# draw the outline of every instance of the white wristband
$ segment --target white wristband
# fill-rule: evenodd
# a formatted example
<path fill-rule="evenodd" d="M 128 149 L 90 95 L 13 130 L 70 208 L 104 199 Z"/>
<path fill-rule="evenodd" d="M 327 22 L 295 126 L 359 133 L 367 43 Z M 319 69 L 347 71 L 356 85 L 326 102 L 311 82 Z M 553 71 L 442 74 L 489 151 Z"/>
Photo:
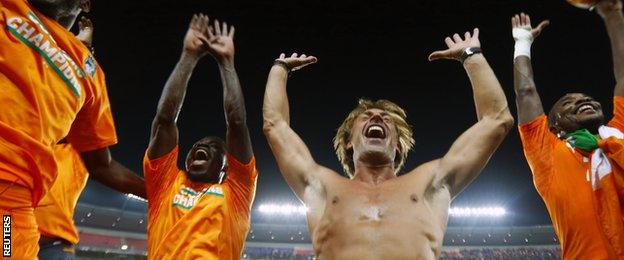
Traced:
<path fill-rule="evenodd" d="M 518 40 L 515 42 L 514 55 L 514 61 L 517 57 L 522 56 L 526 56 L 530 58 L 531 58 L 531 49 L 532 41 L 528 40 Z"/>

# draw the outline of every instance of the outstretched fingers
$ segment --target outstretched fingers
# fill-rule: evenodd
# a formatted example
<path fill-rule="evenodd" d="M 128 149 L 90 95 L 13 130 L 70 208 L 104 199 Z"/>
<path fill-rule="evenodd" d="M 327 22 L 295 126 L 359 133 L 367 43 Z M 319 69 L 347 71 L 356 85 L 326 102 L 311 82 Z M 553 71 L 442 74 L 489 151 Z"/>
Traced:
<path fill-rule="evenodd" d="M 431 61 L 442 59 L 447 57 L 451 54 L 451 50 L 449 49 L 445 50 L 441 50 L 432 52 L 428 57 L 428 60 Z"/>
<path fill-rule="evenodd" d="M 545 20 L 543 21 L 538 25 L 536 29 L 540 31 L 542 30 L 550 24 L 550 21 L 549 20 Z"/>
<path fill-rule="evenodd" d="M 230 28 L 228 36 L 233 39 L 235 34 L 235 28 L 234 26 L 230 26 L 232 27 Z"/>
<path fill-rule="evenodd" d="M 221 29 L 219 21 L 215 19 L 214 25 L 215 29 L 215 32 L 216 36 L 220 36 L 221 34 Z"/>

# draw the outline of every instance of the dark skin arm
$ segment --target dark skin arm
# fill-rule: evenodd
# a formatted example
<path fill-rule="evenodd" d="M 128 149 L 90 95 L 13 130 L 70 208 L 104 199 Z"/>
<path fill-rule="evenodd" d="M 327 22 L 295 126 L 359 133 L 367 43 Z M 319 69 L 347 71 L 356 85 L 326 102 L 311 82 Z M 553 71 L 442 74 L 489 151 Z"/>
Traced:
<path fill-rule="evenodd" d="M 622 2 L 618 0 L 602 0 L 596 6 L 596 10 L 603 19 L 610 39 L 612 53 L 613 57 L 614 71 L 616 81 L 616 85 L 614 91 L 614 96 L 624 96 L 624 18 L 622 14 Z"/>
<path fill-rule="evenodd" d="M 130 193 L 141 197 L 146 198 L 145 187 L 144 180 L 134 172 L 113 159 L 108 148 L 103 148 L 95 150 L 81 153 L 83 161 L 90 174 L 90 177 L 111 188 L 123 193 Z M 92 43 L 93 31 L 93 23 L 87 18 L 83 16 L 79 22 L 80 31 L 77 38 L 90 48 Z"/>
<path fill-rule="evenodd" d="M 195 15 L 192 20 L 184 40 L 184 48 L 181 57 L 169 78 L 163 90 L 158 106 L 157 112 L 152 124 L 150 142 L 147 153 L 148 158 L 152 159 L 160 157 L 170 152 L 178 143 L 178 130 L 176 122 L 184 100 L 189 79 L 199 59 L 207 53 L 206 47 L 208 26 L 208 17 L 203 15 Z"/>
<path fill-rule="evenodd" d="M 112 158 L 108 147 L 81 153 L 81 156 L 86 167 L 90 175 L 90 177 L 111 188 L 123 193 L 130 193 L 147 199 L 144 180 L 131 170 L 122 165 L 113 159 Z"/>
<path fill-rule="evenodd" d="M 544 113 L 543 106 L 534 81 L 531 60 L 528 56 L 517 56 L 514 61 L 514 88 L 516 96 L 516 101 L 519 124 L 529 123 L 539 116 Z M 531 28 L 530 16 L 523 14 L 512 17 L 512 27 L 516 36 L 524 34 L 525 36 L 535 38 L 539 35 L 544 27 L 548 25 L 548 21 L 544 21 L 536 28 Z"/>
<path fill-rule="evenodd" d="M 214 27 L 215 32 L 209 31 L 208 50 L 218 63 L 223 85 L 223 94 L 224 110 L 227 127 L 226 145 L 229 153 L 243 163 L 247 163 L 251 160 L 253 153 L 249 132 L 246 122 L 246 111 L 243 93 L 234 64 L 234 55 L 235 53 L 233 40 L 235 31 L 233 26 L 229 28 L 225 22 L 222 24 L 215 20 Z"/>

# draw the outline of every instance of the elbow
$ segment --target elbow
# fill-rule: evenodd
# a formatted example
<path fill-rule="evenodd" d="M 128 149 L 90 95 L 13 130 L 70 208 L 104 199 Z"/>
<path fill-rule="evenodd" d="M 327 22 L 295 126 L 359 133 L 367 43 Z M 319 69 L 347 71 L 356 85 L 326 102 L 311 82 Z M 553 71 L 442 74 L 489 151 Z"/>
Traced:
<path fill-rule="evenodd" d="M 158 116 L 157 114 L 153 121 L 152 125 L 154 126 L 165 125 L 172 125 L 176 124 L 176 120 L 175 117 L 168 116 L 162 115 L 159 114 Z"/>
<path fill-rule="evenodd" d="M 277 119 L 269 119 L 265 118 L 263 121 L 263 133 L 268 137 L 275 136 L 275 133 L 280 126 L 284 126 L 286 124 L 285 121 Z"/>
<path fill-rule="evenodd" d="M 504 117 L 501 120 L 501 126 L 505 133 L 506 134 L 514 127 L 515 123 L 515 121 L 509 110 L 507 110 Z"/>
<path fill-rule="evenodd" d="M 274 120 L 269 120 L 271 119 L 264 118 L 263 121 L 263 133 L 267 136 L 270 134 L 275 127 L 276 124 Z"/>
<path fill-rule="evenodd" d="M 499 128 L 503 136 L 506 136 L 513 127 L 515 123 L 515 121 L 508 108 L 506 108 L 504 112 L 496 119 L 497 128 Z"/>
<path fill-rule="evenodd" d="M 516 94 L 518 97 L 527 96 L 537 95 L 537 91 L 535 87 L 529 84 L 523 84 L 525 85 L 520 85 L 520 86 L 516 88 Z"/>
<path fill-rule="evenodd" d="M 494 129 L 497 136 L 500 136 L 500 138 L 504 138 L 509 132 L 513 128 L 515 121 L 508 108 L 509 107 L 505 107 L 502 111 L 497 114 L 493 116 L 486 116 L 484 119 L 490 122 L 491 127 Z"/>
<path fill-rule="evenodd" d="M 246 113 L 243 111 L 235 111 L 229 110 L 232 111 L 227 113 L 227 118 L 226 122 L 228 126 L 229 127 L 242 127 L 246 126 Z"/>

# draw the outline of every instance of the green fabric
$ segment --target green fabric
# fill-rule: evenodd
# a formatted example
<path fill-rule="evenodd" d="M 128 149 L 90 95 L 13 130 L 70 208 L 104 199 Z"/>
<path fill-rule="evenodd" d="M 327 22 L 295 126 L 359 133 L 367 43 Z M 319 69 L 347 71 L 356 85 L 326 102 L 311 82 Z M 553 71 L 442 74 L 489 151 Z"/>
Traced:
<path fill-rule="evenodd" d="M 581 129 L 567 134 L 566 133 L 565 137 L 570 144 L 575 148 L 590 152 L 598 148 L 598 137 L 586 129 Z"/>

